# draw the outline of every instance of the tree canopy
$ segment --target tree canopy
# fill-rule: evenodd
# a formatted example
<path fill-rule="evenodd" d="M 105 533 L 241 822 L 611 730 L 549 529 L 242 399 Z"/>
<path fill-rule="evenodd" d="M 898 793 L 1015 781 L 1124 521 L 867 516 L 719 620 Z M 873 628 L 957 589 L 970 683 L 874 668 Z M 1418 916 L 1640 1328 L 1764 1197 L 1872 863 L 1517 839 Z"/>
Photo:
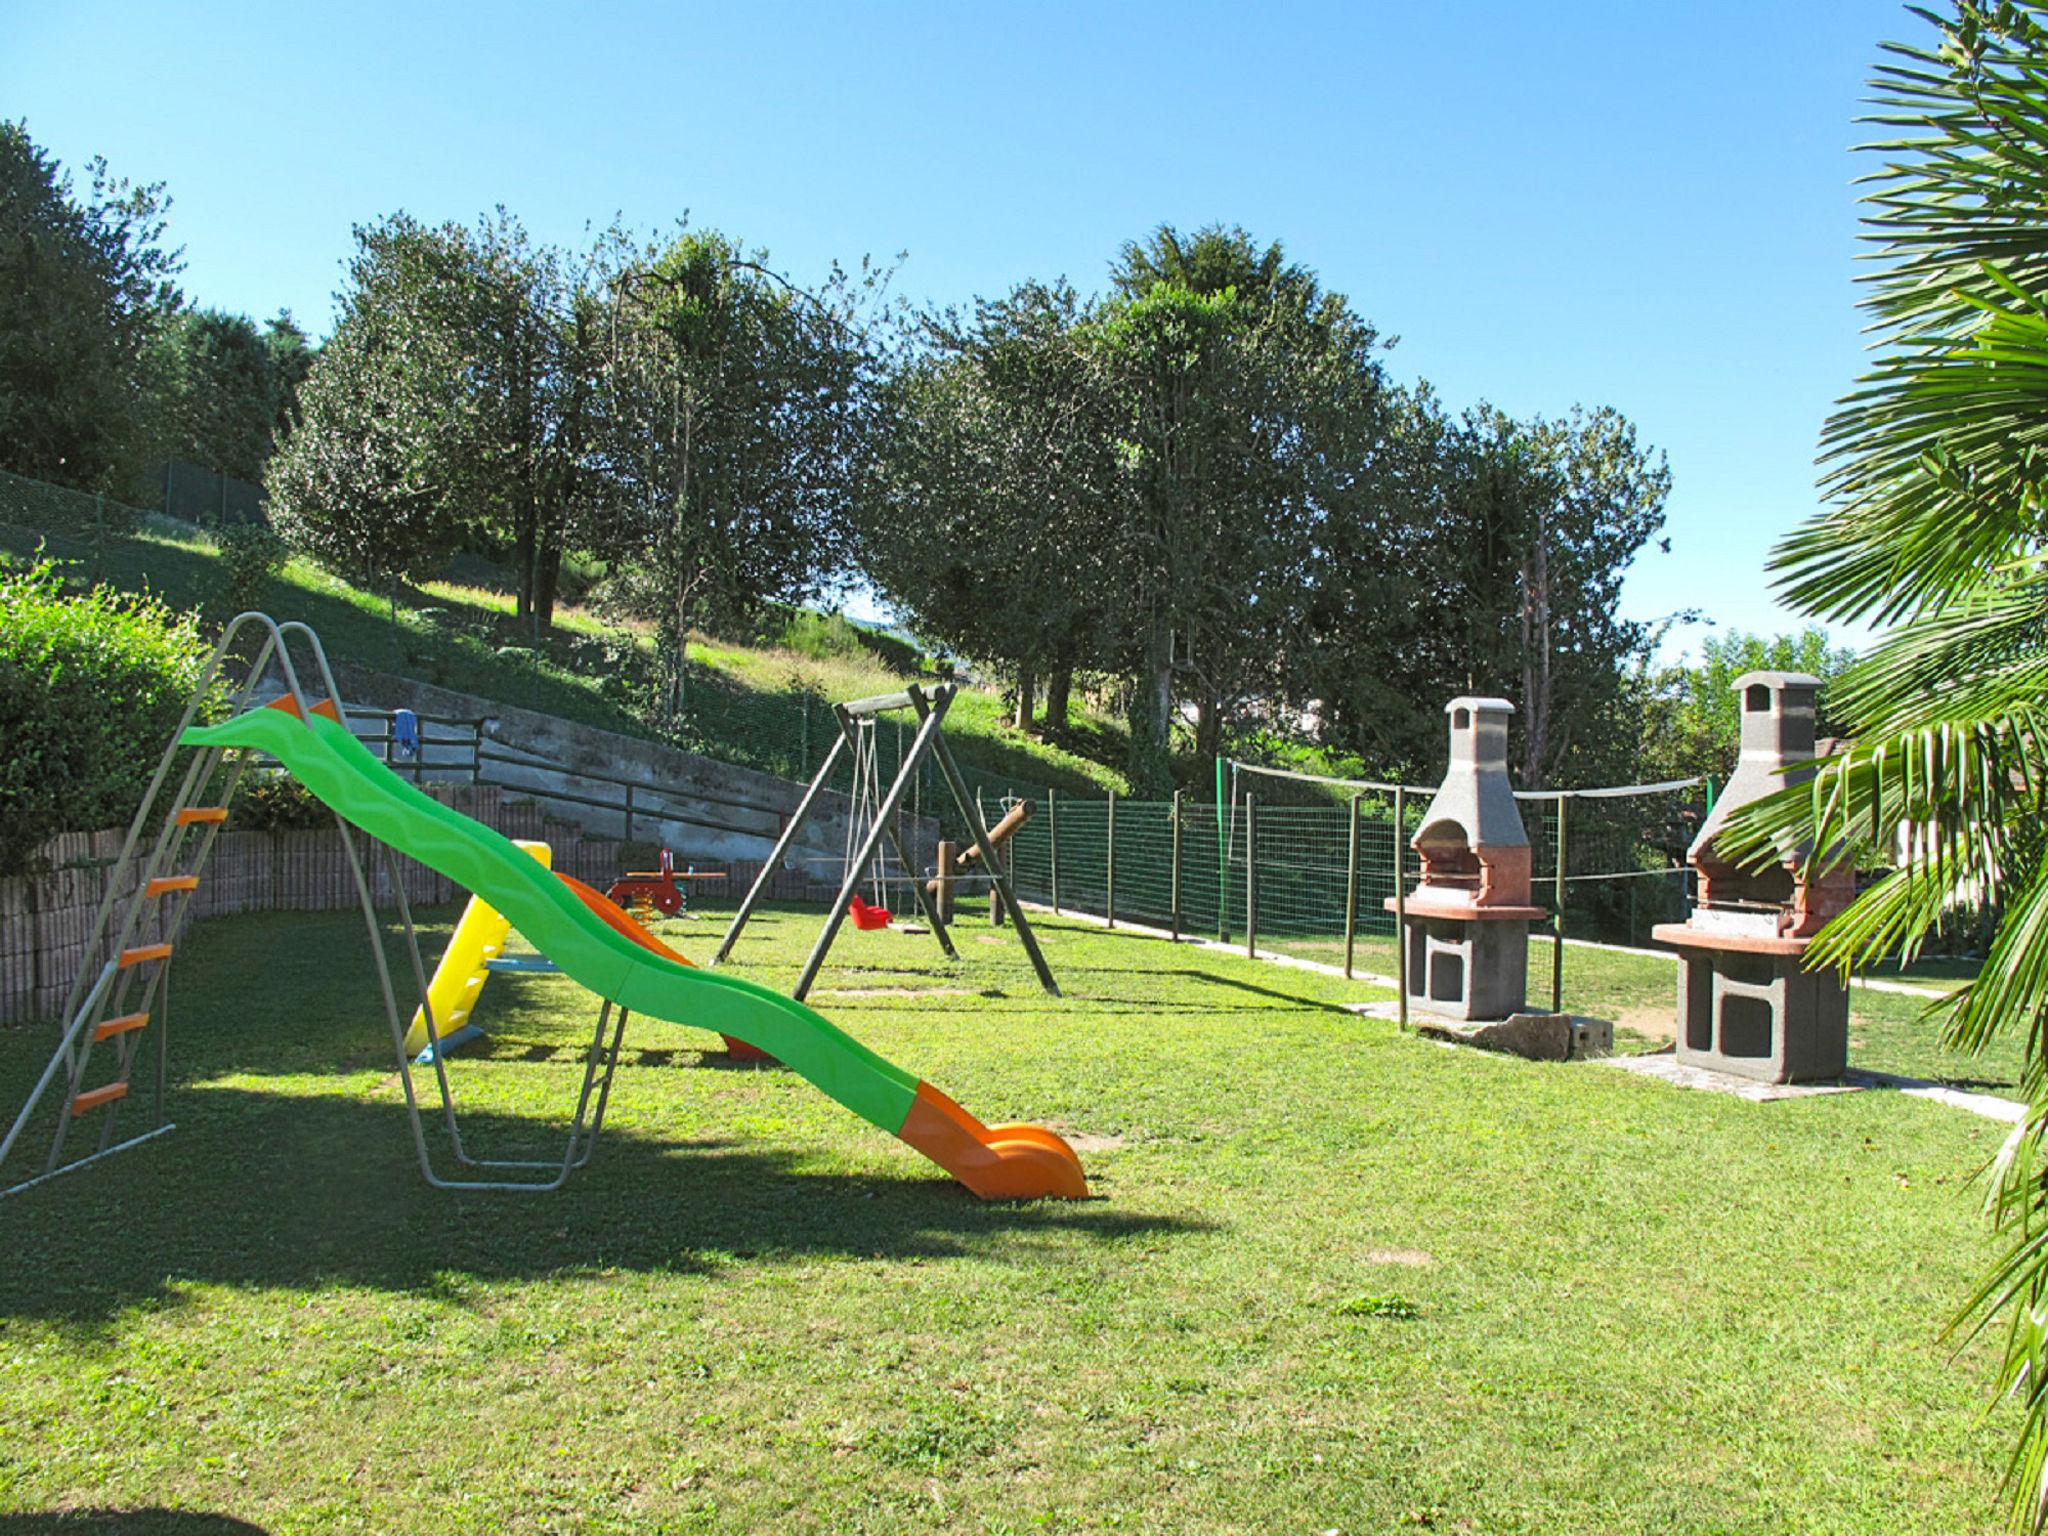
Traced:
<path fill-rule="evenodd" d="M 502 562 L 528 636 L 546 635 L 568 560 L 603 573 L 596 597 L 616 615 L 656 625 L 661 676 L 654 723 L 674 726 L 684 710 L 686 636 L 695 628 L 743 632 L 757 612 L 865 582 L 935 643 L 1012 681 L 1020 728 L 1065 730 L 1076 683 L 1129 722 L 1128 776 L 1141 793 L 1160 793 L 1210 755 L 1288 750 L 1302 739 L 1384 775 L 1426 770 L 1441 754 L 1441 702 L 1460 691 L 1509 695 L 1521 778 L 1530 785 L 1627 776 L 1644 747 L 1624 708 L 1642 686 L 1650 631 L 1618 616 L 1622 576 L 1660 532 L 1669 474 L 1623 416 L 1607 407 L 1516 420 L 1484 404 L 1452 412 L 1425 383 L 1393 384 L 1379 329 L 1282 246 L 1230 225 L 1156 228 L 1114 252 L 1100 293 L 1033 279 L 952 312 L 891 313 L 881 268 L 834 269 L 811 291 L 778 275 L 767 253 L 705 228 L 645 238 L 615 227 L 580 251 L 534 240 L 504 208 L 465 227 L 393 214 L 357 228 L 333 335 L 319 346 L 286 314 L 267 323 L 183 302 L 162 244 L 162 190 L 123 188 L 98 168 L 84 200 L 17 126 L 8 143 L 14 221 L 43 230 L 20 249 L 59 249 L 72 330 L 98 328 L 108 367 L 83 370 L 20 436 L 29 469 L 113 486 L 148 452 L 265 480 L 273 523 L 302 551 L 385 592 L 438 573 L 459 548 Z"/>
<path fill-rule="evenodd" d="M 88 162 L 88 187 L 80 194 L 56 160 L 30 140 L 24 123 L 0 121 L 0 466 L 21 474 L 87 490 L 126 492 L 147 453 L 144 355 L 159 317 L 177 308 L 180 255 L 163 244 L 168 197 L 160 185 L 137 186 L 113 177 L 102 159 Z"/>
<path fill-rule="evenodd" d="M 863 285 L 838 270 L 818 295 L 797 289 L 772 272 L 766 251 L 750 251 L 714 231 L 697 231 L 636 250 L 619 243 L 609 252 L 607 337 L 601 371 L 601 455 L 615 483 L 612 513 L 599 536 L 599 547 L 634 568 L 636 605 L 660 625 L 664 713 L 673 718 L 682 705 L 684 642 L 691 625 L 744 620 L 768 603 L 809 600 L 841 569 L 872 422 L 874 361 L 859 321 Z"/>

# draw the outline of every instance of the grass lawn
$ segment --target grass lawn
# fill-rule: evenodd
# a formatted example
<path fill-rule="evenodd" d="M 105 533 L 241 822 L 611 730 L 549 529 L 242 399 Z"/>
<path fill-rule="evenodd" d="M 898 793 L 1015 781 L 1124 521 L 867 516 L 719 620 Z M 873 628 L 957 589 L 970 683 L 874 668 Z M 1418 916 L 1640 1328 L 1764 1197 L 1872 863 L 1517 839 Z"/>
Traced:
<path fill-rule="evenodd" d="M 1430 1045 L 1338 1007 L 1373 992 L 1312 974 L 1046 919 L 1045 944 L 1068 998 L 1038 995 L 1013 938 L 968 922 L 957 965 L 914 936 L 847 933 L 812 1000 L 853 1033 L 989 1120 L 1030 1116 L 1080 1137 L 1098 1200 L 988 1207 L 787 1072 L 725 1067 L 706 1036 L 657 1024 L 630 1033 L 604 1146 L 564 1193 L 540 1197 L 436 1194 L 415 1176 L 362 937 L 345 914 L 217 920 L 194 933 L 176 976 L 176 1135 L 0 1205 L 0 1530 L 244 1530 L 165 1514 L 105 1522 L 54 1518 L 62 1510 L 190 1511 L 279 1532 L 1391 1532 L 1990 1533 L 2010 1415 L 1982 1417 L 1989 1351 L 1952 1357 L 1939 1329 L 1990 1251 L 1969 1180 L 2001 1129 L 1940 1105 L 1874 1092 L 1758 1106 L 1587 1065 L 1543 1066 Z M 480 1012 L 493 1040 L 453 1066 L 476 1143 L 503 1148 L 556 1133 L 591 1004 L 566 980 L 497 978 Z M 738 951 L 749 973 L 788 986 L 818 914 L 768 911 Z M 0 1032 L 0 1081 L 16 1094 L 49 1047 L 46 1031 Z M 670 923 L 671 942 L 702 958 L 717 927 Z"/>

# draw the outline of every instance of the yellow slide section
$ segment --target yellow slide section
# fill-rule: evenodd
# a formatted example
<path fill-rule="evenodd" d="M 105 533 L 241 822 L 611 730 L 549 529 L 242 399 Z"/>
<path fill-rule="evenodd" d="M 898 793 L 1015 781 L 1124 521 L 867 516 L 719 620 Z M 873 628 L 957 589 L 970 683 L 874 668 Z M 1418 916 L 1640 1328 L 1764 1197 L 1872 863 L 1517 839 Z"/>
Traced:
<path fill-rule="evenodd" d="M 501 954 L 510 930 L 510 921 L 480 897 L 472 895 L 438 965 L 428 991 L 436 1036 L 446 1044 L 467 1027 L 490 973 L 486 963 Z M 409 1055 L 422 1052 L 429 1042 L 425 1008 L 416 1010 L 404 1047 Z M 543 841 L 515 840 L 515 844 L 544 867 L 551 868 L 551 847 Z"/>

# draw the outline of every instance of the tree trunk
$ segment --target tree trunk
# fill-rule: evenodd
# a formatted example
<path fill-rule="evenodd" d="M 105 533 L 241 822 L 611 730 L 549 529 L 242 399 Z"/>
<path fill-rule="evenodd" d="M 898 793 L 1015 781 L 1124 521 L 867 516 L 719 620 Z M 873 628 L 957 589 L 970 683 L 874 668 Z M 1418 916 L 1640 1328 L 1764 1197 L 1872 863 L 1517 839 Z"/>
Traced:
<path fill-rule="evenodd" d="M 557 600 L 563 551 L 561 529 L 554 528 L 547 531 L 541 541 L 536 561 L 530 617 L 531 636 L 536 643 L 545 639 L 552 625 Z"/>
<path fill-rule="evenodd" d="M 1201 699 L 1196 728 L 1196 750 L 1199 758 L 1212 759 L 1219 754 L 1223 721 L 1223 711 L 1220 699 L 1211 696 Z"/>
<path fill-rule="evenodd" d="M 1034 662 L 1027 659 L 1019 662 L 1016 689 L 1016 699 L 1013 724 L 1018 730 L 1029 731 L 1033 723 L 1036 683 Z"/>
<path fill-rule="evenodd" d="M 1129 773 L 1134 794 L 1151 797 L 1169 793 L 1173 782 L 1170 753 L 1172 696 L 1172 630 L 1164 620 L 1153 622 L 1146 640 L 1141 675 L 1135 680 L 1130 711 L 1130 750 Z"/>
<path fill-rule="evenodd" d="M 524 622 L 521 626 L 530 630 L 535 595 L 537 550 L 537 520 L 534 502 L 530 495 L 525 498 L 520 511 L 515 540 L 516 592 L 516 617 Z"/>
<path fill-rule="evenodd" d="M 1043 726 L 1044 733 L 1049 736 L 1062 734 L 1067 730 L 1074 670 L 1071 664 L 1061 664 L 1052 668 L 1048 675 Z"/>

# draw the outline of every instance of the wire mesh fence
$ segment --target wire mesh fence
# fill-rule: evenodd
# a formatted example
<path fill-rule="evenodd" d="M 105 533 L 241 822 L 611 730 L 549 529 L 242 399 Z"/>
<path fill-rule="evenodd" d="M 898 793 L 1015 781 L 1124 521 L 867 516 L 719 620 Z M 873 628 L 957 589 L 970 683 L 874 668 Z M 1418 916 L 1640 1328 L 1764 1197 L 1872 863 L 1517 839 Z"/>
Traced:
<path fill-rule="evenodd" d="M 107 496 L 49 484 L 0 470 L 0 523 L 36 531 L 58 532 L 89 539 L 124 536 L 138 527 L 145 514 L 141 510 Z"/>
<path fill-rule="evenodd" d="M 1429 790 L 1359 789 L 1340 804 L 1266 804 L 1255 787 L 1213 802 L 1090 800 L 1057 793 L 1038 800 L 1038 812 L 1013 839 L 1008 853 L 1019 896 L 1068 911 L 1251 944 L 1346 956 L 1364 940 L 1391 940 L 1396 920 L 1389 906 L 1403 880 L 1412 885 L 1419 867 L 1408 842 L 1420 828 Z M 1683 917 L 1688 889 L 1684 851 L 1704 807 L 1690 784 L 1522 796 L 1521 810 L 1531 845 L 1538 903 L 1561 915 L 1567 936 L 1646 946 L 1652 925 Z"/>

